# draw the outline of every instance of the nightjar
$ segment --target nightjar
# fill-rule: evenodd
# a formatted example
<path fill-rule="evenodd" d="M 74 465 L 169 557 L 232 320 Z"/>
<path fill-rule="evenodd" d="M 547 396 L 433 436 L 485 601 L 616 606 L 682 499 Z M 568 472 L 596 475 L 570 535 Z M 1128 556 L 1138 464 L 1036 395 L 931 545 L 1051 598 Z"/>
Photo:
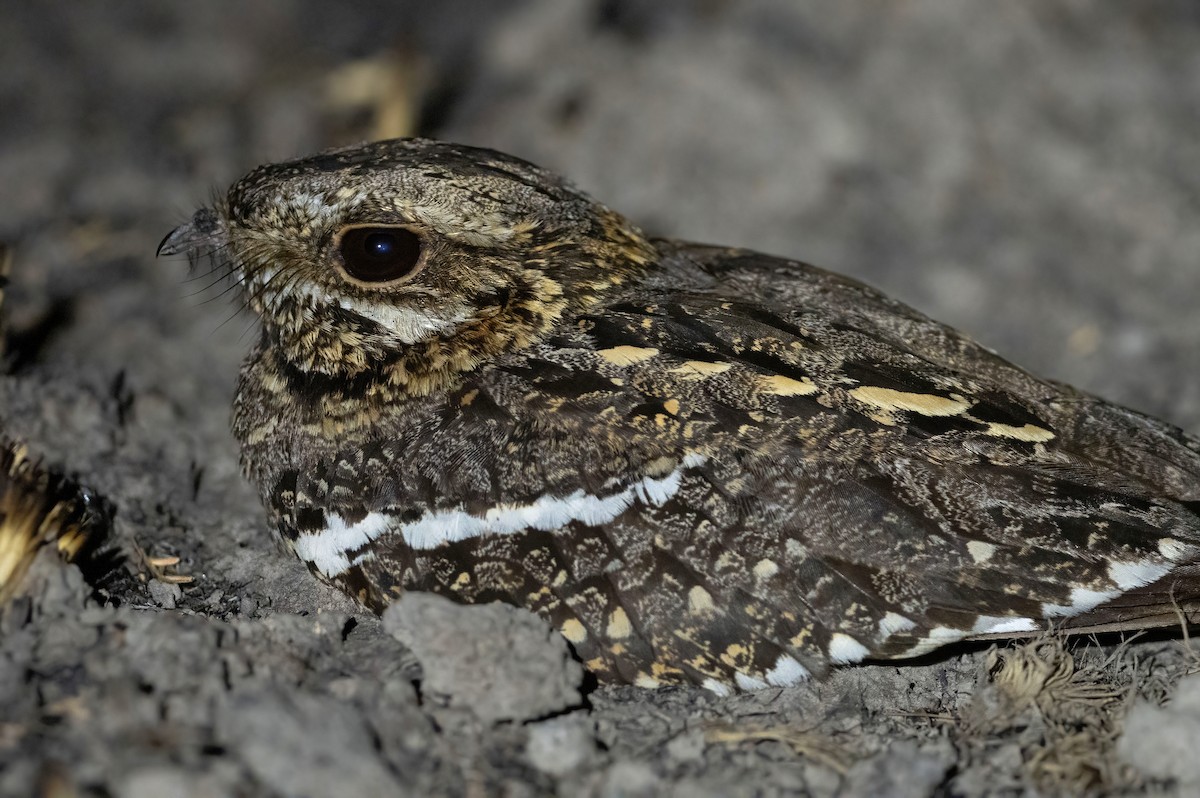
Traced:
<path fill-rule="evenodd" d="M 748 251 L 653 238 L 550 172 L 504 154 L 425 139 L 377 142 L 256 169 L 163 240 L 160 254 L 209 250 L 235 276 L 262 323 L 261 339 L 243 365 L 232 418 L 244 465 L 284 540 L 314 572 L 377 611 L 407 590 L 433 591 L 461 602 L 503 601 L 529 608 L 556 626 L 599 679 L 649 686 L 694 682 L 719 692 L 788 684 L 864 659 L 912 657 L 964 638 L 1025 633 L 1058 623 L 1128 626 L 1170 619 L 1176 579 L 1200 553 L 1200 442 L 1164 423 L 1022 371 L 968 338 L 857 282 L 811 266 Z"/>

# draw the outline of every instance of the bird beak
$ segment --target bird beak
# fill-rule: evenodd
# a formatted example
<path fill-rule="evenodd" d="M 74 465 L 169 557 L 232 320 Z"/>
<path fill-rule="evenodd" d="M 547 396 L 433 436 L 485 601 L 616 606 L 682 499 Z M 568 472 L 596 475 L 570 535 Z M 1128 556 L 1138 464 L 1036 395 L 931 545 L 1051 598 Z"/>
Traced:
<path fill-rule="evenodd" d="M 168 256 L 192 251 L 204 246 L 214 245 L 223 231 L 219 216 L 212 209 L 202 208 L 196 212 L 190 221 L 174 229 L 160 243 L 156 251 L 156 256 Z"/>

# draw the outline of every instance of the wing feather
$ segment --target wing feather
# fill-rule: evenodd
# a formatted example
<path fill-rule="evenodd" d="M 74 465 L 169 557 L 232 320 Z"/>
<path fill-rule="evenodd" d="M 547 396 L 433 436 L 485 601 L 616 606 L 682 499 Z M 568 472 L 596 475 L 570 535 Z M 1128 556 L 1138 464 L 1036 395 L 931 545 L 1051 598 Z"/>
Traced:
<path fill-rule="evenodd" d="M 345 452 L 297 490 L 292 516 L 318 522 L 389 513 L 391 526 L 341 579 L 375 586 L 379 602 L 401 589 L 431 589 L 468 601 L 499 599 L 531 607 L 562 630 L 591 669 L 614 678 L 646 684 L 691 681 L 752 686 L 866 657 L 906 657 L 963 637 L 1027 631 L 1063 619 L 1144 617 L 1161 610 L 1161 594 L 1146 590 L 1200 552 L 1200 443 L 1171 426 L 1033 377 L 958 333 L 845 277 L 750 253 L 691 247 L 674 251 L 661 280 L 595 309 L 532 349 L 479 370 L 441 404 L 376 433 L 381 442 Z M 555 502 L 611 503 L 624 496 L 615 516 L 574 516 L 557 528 L 503 529 L 415 552 L 404 537 L 405 526 L 439 511 L 480 519 Z M 1103 614 L 1126 594 L 1131 609 Z"/>

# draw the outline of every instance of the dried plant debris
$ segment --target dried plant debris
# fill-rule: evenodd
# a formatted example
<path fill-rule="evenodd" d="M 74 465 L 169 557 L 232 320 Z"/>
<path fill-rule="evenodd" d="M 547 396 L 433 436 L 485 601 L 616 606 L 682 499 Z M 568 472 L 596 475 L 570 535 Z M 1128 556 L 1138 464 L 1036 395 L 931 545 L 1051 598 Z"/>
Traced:
<path fill-rule="evenodd" d="M 729 745 L 749 745 L 767 741 L 781 743 L 787 746 L 797 754 L 830 769 L 840 775 L 845 775 L 856 760 L 855 753 L 833 736 L 819 731 L 805 730 L 783 725 L 757 726 L 740 724 L 712 723 L 704 729 L 703 738 L 706 743 Z"/>
<path fill-rule="evenodd" d="M 112 554 L 102 549 L 111 518 L 111 509 L 106 501 L 57 472 L 47 469 L 30 457 L 25 444 L 0 439 L 0 609 L 21 592 L 22 580 L 38 551 L 45 546 L 54 546 L 65 562 L 79 563 L 92 584 L 115 564 Z"/>
<path fill-rule="evenodd" d="M 1139 783 L 1138 773 L 1115 757 L 1115 748 L 1133 692 L 1133 670 L 1116 667 L 1112 663 L 1084 653 L 1098 654 L 1098 649 L 1070 650 L 1061 636 L 1047 635 L 1014 647 L 993 650 L 987 654 L 981 685 L 959 719 L 959 739 L 965 761 L 994 759 L 999 748 L 1016 746 L 1024 772 L 1034 783 L 1053 794 L 1131 788 Z"/>
<path fill-rule="evenodd" d="M 388 52 L 342 64 L 325 78 L 323 95 L 325 112 L 334 119 L 355 120 L 361 125 L 364 117 L 369 120 L 369 138 L 381 139 L 415 135 L 419 114 L 431 81 L 430 65 L 414 54 Z"/>

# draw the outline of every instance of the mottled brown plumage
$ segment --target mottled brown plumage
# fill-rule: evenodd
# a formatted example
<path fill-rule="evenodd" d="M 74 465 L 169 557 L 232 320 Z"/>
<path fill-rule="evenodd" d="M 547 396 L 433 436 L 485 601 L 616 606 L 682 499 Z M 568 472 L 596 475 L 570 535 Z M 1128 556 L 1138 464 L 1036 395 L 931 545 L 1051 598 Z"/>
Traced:
<path fill-rule="evenodd" d="M 647 685 L 694 682 L 719 690 L 791 683 L 841 663 L 918 654 L 965 637 L 1029 632 L 1059 618 L 1125 622 L 1164 611 L 1167 583 L 1200 552 L 1200 444 L 1172 426 L 1023 372 L 961 334 L 852 280 L 807 265 L 743 251 L 652 238 L 548 172 L 503 154 L 424 140 L 395 140 L 260 168 L 233 186 L 226 200 L 167 236 L 165 253 L 211 247 L 242 283 L 249 305 L 263 319 L 263 336 L 243 368 L 233 416 L 244 462 L 281 534 L 316 572 L 378 611 L 405 590 L 432 590 L 466 602 L 508 600 L 550 619 L 599 677 Z M 372 272 L 351 240 L 391 253 L 413 233 L 420 242 L 420 260 Z"/>

